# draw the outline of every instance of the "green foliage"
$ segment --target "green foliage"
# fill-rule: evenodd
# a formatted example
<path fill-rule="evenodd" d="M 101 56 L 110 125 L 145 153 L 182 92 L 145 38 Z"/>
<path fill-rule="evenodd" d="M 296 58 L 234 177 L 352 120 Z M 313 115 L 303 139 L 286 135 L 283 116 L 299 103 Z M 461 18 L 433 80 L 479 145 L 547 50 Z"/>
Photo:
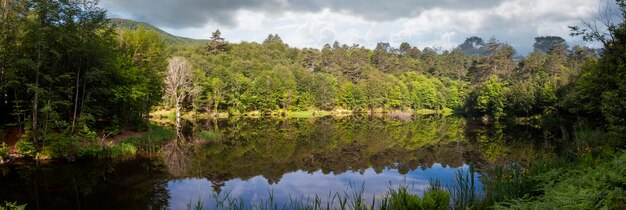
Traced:
<path fill-rule="evenodd" d="M 585 41 L 600 41 L 604 46 L 602 57 L 596 62 L 590 62 L 583 66 L 580 76 L 575 83 L 573 92 L 570 97 L 570 110 L 580 115 L 583 115 L 600 123 L 606 122 L 606 128 L 615 136 L 623 140 L 626 132 L 626 110 L 623 108 L 626 104 L 626 65 L 624 61 L 626 57 L 626 46 L 623 44 L 626 40 L 626 25 L 624 20 L 607 23 L 606 31 L 601 31 L 597 28 L 581 28 L 577 26 L 570 27 L 573 35 L 581 35 Z M 621 0 L 617 0 L 616 5 L 619 9 L 620 17 L 626 17 L 626 4 Z M 612 34 L 609 38 L 605 34 Z M 605 14 L 609 15 L 608 9 Z"/>
<path fill-rule="evenodd" d="M 137 149 L 140 149 L 146 151 L 157 151 L 163 143 L 174 138 L 176 134 L 172 129 L 165 127 L 151 124 L 148 130 L 145 134 L 140 137 L 130 137 L 122 140 L 121 143 L 124 143 L 128 145 L 122 147 L 117 149 L 124 149 L 122 148 L 128 149 L 132 146 Z"/>
<path fill-rule="evenodd" d="M 425 209 L 422 203 L 422 199 L 417 195 L 411 194 L 408 189 L 408 186 L 401 186 L 397 189 L 391 188 L 388 191 L 389 197 L 387 202 L 388 202 L 389 209 L 407 210 L 416 209 Z M 434 207 L 434 202 L 432 197 L 437 195 L 429 195 L 429 202 L 433 202 L 433 203 L 429 203 L 430 207 Z"/>
<path fill-rule="evenodd" d="M 63 134 L 57 133 L 52 133 L 46 136 L 46 141 L 50 150 L 50 154 L 54 158 L 58 158 L 73 159 L 78 156 L 79 148 L 79 143 L 77 138 Z"/>
<path fill-rule="evenodd" d="M 626 184 L 626 163 L 626 156 L 622 152 L 615 155 L 614 157 L 595 167 L 590 167 L 583 164 L 579 165 L 563 170 L 563 167 L 547 168 L 542 172 L 537 175 L 531 177 L 540 181 L 537 187 L 544 193 L 539 197 L 521 197 L 505 202 L 498 203 L 497 209 L 553 209 L 557 208 L 576 209 L 622 209 L 626 207 L 626 191 L 623 186 Z"/>
<path fill-rule="evenodd" d="M 116 27 L 121 29 L 132 30 L 136 30 L 140 28 L 143 28 L 155 31 L 157 32 L 160 38 L 164 40 L 164 42 L 170 45 L 182 45 L 199 44 L 203 44 L 209 42 L 206 40 L 202 40 L 187 38 L 185 37 L 175 36 L 164 31 L 148 23 L 135 21 L 126 19 L 115 18 L 111 18 L 110 23 Z"/>
<path fill-rule="evenodd" d="M 475 165 L 471 164 L 469 170 L 457 170 L 455 173 L 453 183 L 451 186 L 448 186 L 448 191 L 451 193 L 452 203 L 456 209 L 466 209 L 471 207 L 476 206 L 480 203 L 481 197 L 477 196 L 478 189 L 476 189 L 474 166 Z M 432 189 L 440 191 L 444 189 L 438 188 Z M 430 185 L 433 186 L 433 184 Z"/>
<path fill-rule="evenodd" d="M 23 139 L 18 140 L 18 141 L 15 146 L 17 153 L 24 156 L 29 157 L 34 157 L 36 154 L 36 148 L 34 143 L 29 139 L 21 138 Z"/>
<path fill-rule="evenodd" d="M 96 144 L 91 143 L 93 144 L 89 144 L 86 146 L 81 146 L 78 151 L 77 153 L 77 157 L 84 158 L 100 158 L 105 157 L 106 153 L 106 148 L 100 145 Z"/>
<path fill-rule="evenodd" d="M 474 101 L 476 111 L 481 114 L 490 116 L 496 119 L 502 118 L 505 114 L 504 111 L 506 99 L 505 97 L 505 93 L 507 89 L 504 83 L 498 81 L 498 76 L 492 75 L 489 80 L 480 86 L 475 95 L 475 103 Z"/>
<path fill-rule="evenodd" d="M 27 204 L 24 204 L 20 205 L 16 203 L 18 202 L 10 202 L 4 201 L 6 202 L 2 205 L 0 205 L 0 210 L 22 210 L 26 209 Z"/>
<path fill-rule="evenodd" d="M 214 132 L 210 131 L 202 130 L 204 131 L 200 131 L 197 135 L 199 138 L 205 141 L 214 141 L 219 139 L 220 137 L 219 133 Z"/>
<path fill-rule="evenodd" d="M 0 104 L 0 124 L 8 123 L 27 133 L 31 142 L 22 141 L 20 150 L 23 155 L 44 157 L 51 156 L 71 159 L 78 156 L 78 143 L 83 140 L 92 142 L 96 139 L 97 129 L 129 127 L 139 130 L 146 126 L 147 116 L 152 106 L 161 101 L 163 74 L 167 52 L 164 43 L 155 30 L 147 30 L 143 27 L 115 30 L 106 17 L 106 11 L 98 7 L 98 1 L 51 1 L 17 0 L 0 5 L 0 56 L 3 75 L 0 79 L 0 93 L 9 102 Z"/>
<path fill-rule="evenodd" d="M 429 191 L 424 193 L 423 204 L 423 208 L 426 209 L 430 209 L 445 210 L 449 209 L 450 199 L 450 194 L 447 192 L 443 190 L 436 190 L 434 191 Z"/>
<path fill-rule="evenodd" d="M 9 157 L 9 148 L 6 143 L 2 142 L 1 141 L 0 148 L 0 160 L 2 160 Z"/>
<path fill-rule="evenodd" d="M 110 147 L 111 157 L 116 158 L 128 158 L 133 157 L 136 155 L 137 151 L 137 147 L 130 143 L 124 142 L 121 143 Z"/>

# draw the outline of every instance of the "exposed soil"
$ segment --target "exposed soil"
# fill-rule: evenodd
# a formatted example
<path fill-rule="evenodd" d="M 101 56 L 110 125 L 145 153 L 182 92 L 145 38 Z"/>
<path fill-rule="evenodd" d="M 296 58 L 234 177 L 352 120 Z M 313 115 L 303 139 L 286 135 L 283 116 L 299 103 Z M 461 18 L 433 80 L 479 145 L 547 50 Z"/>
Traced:
<path fill-rule="evenodd" d="M 130 137 L 140 137 L 146 132 L 141 132 L 129 130 L 125 130 L 121 132 L 121 133 L 114 136 L 106 139 L 107 142 L 111 142 L 114 144 L 118 144 L 123 140 Z"/>
<path fill-rule="evenodd" d="M 0 133 L 0 140 L 4 142 L 10 147 L 10 151 L 11 153 L 15 152 L 15 145 L 19 139 L 22 133 L 18 128 L 19 127 L 10 127 L 2 130 L 2 133 Z"/>

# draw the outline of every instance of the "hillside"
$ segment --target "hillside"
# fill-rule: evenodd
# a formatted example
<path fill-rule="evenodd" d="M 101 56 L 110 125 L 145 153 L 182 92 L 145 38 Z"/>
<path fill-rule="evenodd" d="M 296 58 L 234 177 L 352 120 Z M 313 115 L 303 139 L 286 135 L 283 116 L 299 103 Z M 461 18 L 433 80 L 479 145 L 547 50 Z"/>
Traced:
<path fill-rule="evenodd" d="M 150 29 L 158 32 L 159 36 L 169 45 L 178 45 L 199 44 L 203 44 L 207 42 L 207 40 L 195 39 L 184 37 L 176 36 L 168 33 L 148 23 L 135 21 L 133 20 L 117 18 L 111 18 L 109 21 L 117 27 L 130 29 L 134 29 L 138 28 L 142 26 L 147 29 Z"/>

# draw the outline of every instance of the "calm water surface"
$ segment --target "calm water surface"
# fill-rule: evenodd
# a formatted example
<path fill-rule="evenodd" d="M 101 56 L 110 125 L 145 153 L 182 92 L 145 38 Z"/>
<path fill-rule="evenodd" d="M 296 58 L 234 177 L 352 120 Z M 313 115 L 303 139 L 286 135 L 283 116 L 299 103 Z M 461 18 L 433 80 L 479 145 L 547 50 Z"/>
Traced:
<path fill-rule="evenodd" d="M 202 201 L 208 209 L 215 205 L 215 195 L 221 199 L 226 196 L 244 200 L 247 207 L 272 198 L 279 203 L 288 202 L 290 197 L 311 198 L 317 196 L 327 198 L 330 193 L 349 193 L 362 190 L 367 200 L 385 193 L 390 186 L 408 185 L 414 193 L 421 194 L 429 185 L 429 180 L 439 179 L 446 185 L 453 185 L 454 174 L 461 170 L 473 172 L 478 193 L 483 192 L 480 180 L 482 169 L 494 163 L 512 161 L 528 162 L 555 149 L 552 142 L 559 138 L 559 129 L 541 129 L 533 126 L 493 124 L 489 125 L 454 117 L 424 117 L 408 120 L 360 117 L 353 116 L 344 118 L 292 119 L 235 119 L 189 123 L 183 131 L 185 139 L 165 145 L 158 154 L 126 160 L 81 161 L 70 163 L 16 163 L 0 167 L 0 201 L 15 201 L 28 204 L 31 209 L 187 209 L 187 204 Z M 201 137 L 205 131 L 219 132 L 220 140 L 206 141 Z"/>

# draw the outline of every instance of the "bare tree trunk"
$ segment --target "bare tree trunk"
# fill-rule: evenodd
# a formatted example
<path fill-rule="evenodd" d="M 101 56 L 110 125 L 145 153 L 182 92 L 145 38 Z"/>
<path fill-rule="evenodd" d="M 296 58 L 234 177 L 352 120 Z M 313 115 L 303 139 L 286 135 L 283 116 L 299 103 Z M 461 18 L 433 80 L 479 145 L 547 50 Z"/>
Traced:
<path fill-rule="evenodd" d="M 177 139 L 182 139 L 179 137 L 182 137 L 181 130 L 181 111 L 180 102 L 181 104 L 180 96 L 177 96 L 176 98 L 175 107 L 176 123 L 176 127 Z"/>
<path fill-rule="evenodd" d="M 82 115 L 84 108 L 84 104 L 86 92 L 86 88 L 87 78 L 88 77 L 84 78 L 83 86 L 82 91 L 81 101 L 80 106 L 79 116 Z"/>
<path fill-rule="evenodd" d="M 180 108 L 180 104 L 177 100 L 175 108 L 176 122 L 176 126 L 178 127 L 180 126 L 181 116 Z"/>
<path fill-rule="evenodd" d="M 72 120 L 71 133 L 74 133 L 75 126 L 77 115 L 78 106 L 79 90 L 79 86 L 80 76 L 81 70 L 80 72 L 82 60 L 82 58 L 80 62 L 79 60 L 79 65 L 77 73 L 76 82 L 75 92 L 74 107 L 73 117 Z"/>
<path fill-rule="evenodd" d="M 38 128 L 38 117 L 37 119 L 38 113 L 38 105 L 39 81 L 41 62 L 41 49 L 39 49 L 38 52 L 38 64 L 36 69 L 35 82 L 35 91 L 33 101 L 32 118 L 32 122 L 33 140 L 36 146 L 37 148 L 38 146 L 38 134 L 37 136 Z"/>

